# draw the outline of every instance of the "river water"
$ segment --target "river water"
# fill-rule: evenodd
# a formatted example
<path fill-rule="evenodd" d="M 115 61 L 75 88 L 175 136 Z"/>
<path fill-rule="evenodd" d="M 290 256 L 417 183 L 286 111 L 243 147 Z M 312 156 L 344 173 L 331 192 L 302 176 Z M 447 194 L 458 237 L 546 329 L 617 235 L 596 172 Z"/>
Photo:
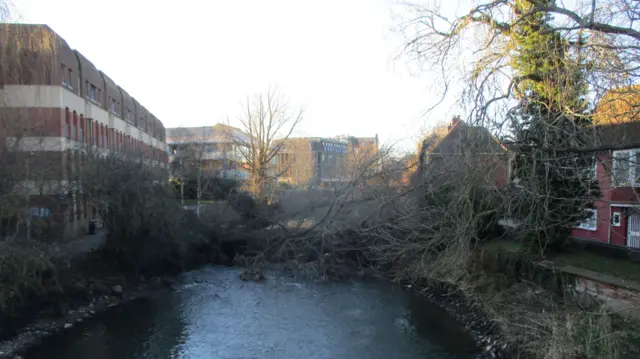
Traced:
<path fill-rule="evenodd" d="M 474 343 L 453 319 L 423 298 L 400 287 L 381 281 L 369 281 L 326 283 L 293 279 L 270 272 L 266 283 L 243 282 L 238 278 L 240 270 L 232 268 L 211 267 L 184 274 L 175 287 L 148 298 L 140 299 L 115 307 L 73 327 L 51 336 L 24 356 L 28 359 L 81 359 L 203 358 L 240 359 L 301 358 L 389 359 L 422 358 L 433 359 L 474 358 Z"/>

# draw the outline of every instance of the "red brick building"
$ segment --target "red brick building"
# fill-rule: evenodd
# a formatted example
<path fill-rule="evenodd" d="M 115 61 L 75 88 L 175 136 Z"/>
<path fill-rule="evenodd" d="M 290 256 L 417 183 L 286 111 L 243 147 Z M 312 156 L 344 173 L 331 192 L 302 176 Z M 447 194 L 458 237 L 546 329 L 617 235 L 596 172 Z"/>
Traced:
<path fill-rule="evenodd" d="M 83 55 L 69 46 L 66 41 L 45 25 L 1 24 L 0 37 L 0 153 L 21 153 L 19 163 L 14 163 L 13 180 L 4 183 L 4 194 L 19 188 L 27 194 L 28 211 L 36 217 L 46 218 L 55 228 L 50 234 L 55 237 L 72 237 L 85 233 L 92 215 L 86 193 L 69 193 L 68 188 L 61 194 L 56 184 L 69 183 L 77 169 L 86 159 L 87 149 L 98 150 L 103 154 L 136 152 L 143 155 L 145 163 L 164 168 L 168 165 L 164 126 L 152 113 L 104 73 L 100 71 Z M 53 199 L 64 196 L 71 205 L 58 209 Z M 10 159 L 0 159 L 0 166 L 10 164 Z"/>
<path fill-rule="evenodd" d="M 597 147 L 603 149 L 595 153 L 596 160 L 592 175 L 597 178 L 600 188 L 601 196 L 599 200 L 595 202 L 595 207 L 590 218 L 581 223 L 572 230 L 572 234 L 575 238 L 590 240 L 634 248 L 640 248 L 640 121 L 607 124 L 596 127 Z"/>

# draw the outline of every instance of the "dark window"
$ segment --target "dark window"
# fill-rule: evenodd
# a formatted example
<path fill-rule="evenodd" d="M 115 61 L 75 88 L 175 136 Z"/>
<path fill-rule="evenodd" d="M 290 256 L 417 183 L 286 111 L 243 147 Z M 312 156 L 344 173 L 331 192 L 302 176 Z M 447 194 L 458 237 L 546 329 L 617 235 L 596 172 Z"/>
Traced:
<path fill-rule="evenodd" d="M 94 85 L 90 85 L 89 90 L 89 98 L 94 101 L 96 101 L 96 87 Z"/>
<path fill-rule="evenodd" d="M 68 69 L 64 63 L 62 63 L 61 66 L 62 80 L 62 84 L 63 86 L 67 86 L 69 85 L 67 82 L 67 77 Z"/>
<path fill-rule="evenodd" d="M 70 137 L 74 140 L 77 140 L 77 114 L 75 110 L 73 113 L 72 132 L 72 137 Z"/>
<path fill-rule="evenodd" d="M 83 115 L 80 115 L 80 124 L 79 139 L 80 141 L 84 141 L 85 125 L 85 121 Z"/>
<path fill-rule="evenodd" d="M 71 126 L 72 116 L 70 111 L 69 108 L 66 108 L 65 111 L 65 137 L 68 139 L 72 138 L 71 137 Z"/>
<path fill-rule="evenodd" d="M 89 144 L 92 145 L 93 145 L 93 134 L 92 129 L 93 131 L 93 125 L 91 120 L 89 119 L 87 119 L 87 139 Z"/>

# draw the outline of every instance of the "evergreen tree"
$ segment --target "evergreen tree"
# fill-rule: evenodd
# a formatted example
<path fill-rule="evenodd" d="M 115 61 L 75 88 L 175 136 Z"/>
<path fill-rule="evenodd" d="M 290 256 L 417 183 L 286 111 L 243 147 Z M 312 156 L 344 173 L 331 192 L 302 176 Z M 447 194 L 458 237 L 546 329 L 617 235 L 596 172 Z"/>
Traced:
<path fill-rule="evenodd" d="M 521 104 L 510 116 L 516 141 L 515 150 L 516 154 L 514 175 L 520 182 L 524 190 L 517 210 L 519 219 L 531 226 L 527 243 L 529 250 L 542 254 L 549 250 L 557 249 L 568 237 L 571 227 L 585 218 L 585 208 L 593 207 L 593 201 L 598 195 L 597 183 L 591 177 L 591 169 L 595 166 L 593 153 L 581 152 L 588 142 L 587 130 L 591 123 L 586 113 L 585 97 L 586 87 L 579 57 L 568 52 L 566 40 L 559 34 L 550 30 L 549 22 L 553 19 L 542 13 L 525 17 L 533 8 L 532 2 L 527 0 L 516 0 L 515 16 L 520 18 L 512 32 L 513 54 L 512 66 L 517 74 L 514 88 Z"/>

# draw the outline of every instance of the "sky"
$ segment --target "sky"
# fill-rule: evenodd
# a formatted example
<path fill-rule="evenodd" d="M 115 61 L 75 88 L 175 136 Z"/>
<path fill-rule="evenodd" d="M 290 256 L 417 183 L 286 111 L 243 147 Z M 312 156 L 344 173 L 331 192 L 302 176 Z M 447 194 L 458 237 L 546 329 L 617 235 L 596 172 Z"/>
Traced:
<path fill-rule="evenodd" d="M 402 11 L 396 0 L 150 0 L 13 0 L 14 19 L 22 22 L 47 24 L 161 120 L 166 127 L 211 125 L 229 120 L 233 126 L 248 96 L 264 93 L 274 86 L 287 98 L 292 109 L 304 108 L 304 119 L 294 134 L 300 136 L 331 136 L 347 134 L 357 136 L 378 136 L 383 143 L 394 144 L 402 150 L 411 150 L 424 129 L 434 123 L 448 119 L 455 110 L 451 105 L 438 112 L 443 116 L 424 113 L 437 100 L 427 75 L 411 68 L 406 58 L 398 57 L 403 41 L 396 29 L 400 21 L 392 15 Z"/>

